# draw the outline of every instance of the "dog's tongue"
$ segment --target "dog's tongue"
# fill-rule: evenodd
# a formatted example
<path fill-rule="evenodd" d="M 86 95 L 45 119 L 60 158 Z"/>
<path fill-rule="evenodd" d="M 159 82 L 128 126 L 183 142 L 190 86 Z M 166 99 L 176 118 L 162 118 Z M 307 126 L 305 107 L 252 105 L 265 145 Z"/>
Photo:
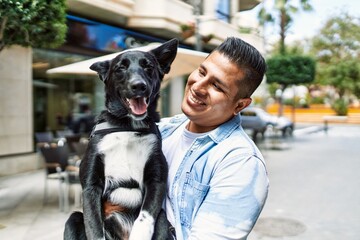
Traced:
<path fill-rule="evenodd" d="M 143 97 L 139 97 L 141 98 L 134 98 L 127 100 L 129 101 L 129 105 L 133 114 L 140 115 L 144 114 L 147 110 L 147 106 L 146 99 Z"/>

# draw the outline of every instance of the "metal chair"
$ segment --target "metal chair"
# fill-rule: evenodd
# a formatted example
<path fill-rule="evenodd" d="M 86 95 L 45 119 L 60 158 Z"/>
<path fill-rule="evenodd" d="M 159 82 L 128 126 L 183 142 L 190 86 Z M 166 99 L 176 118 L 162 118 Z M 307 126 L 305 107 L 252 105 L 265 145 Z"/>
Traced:
<path fill-rule="evenodd" d="M 36 132 L 35 134 L 36 142 L 39 143 L 50 143 L 54 141 L 54 136 L 52 132 L 48 131 L 49 132 Z"/>
<path fill-rule="evenodd" d="M 81 136 L 80 134 L 74 134 L 70 135 L 65 135 L 66 142 L 69 148 L 71 154 L 75 154 L 76 153 L 76 149 L 74 147 L 73 143 L 77 143 L 80 142 Z"/>
<path fill-rule="evenodd" d="M 69 166 L 69 150 L 67 144 L 59 145 L 54 143 L 52 144 L 45 144 L 40 147 L 40 151 L 45 161 L 46 179 L 45 183 L 44 198 L 44 204 L 46 204 L 48 199 L 48 180 L 57 180 L 59 184 L 59 207 L 61 211 L 69 211 L 69 192 L 71 184 L 78 184 L 80 183 L 78 175 L 78 166 Z"/>
<path fill-rule="evenodd" d="M 65 138 L 65 136 L 72 135 L 74 134 L 72 130 L 70 129 L 67 129 L 63 130 L 57 130 L 56 133 L 57 138 Z"/>
<path fill-rule="evenodd" d="M 75 150 L 75 154 L 79 157 L 80 160 L 83 158 L 87 148 L 88 144 L 88 140 L 84 139 L 82 139 L 78 142 L 74 142 L 73 141 L 72 146 Z"/>

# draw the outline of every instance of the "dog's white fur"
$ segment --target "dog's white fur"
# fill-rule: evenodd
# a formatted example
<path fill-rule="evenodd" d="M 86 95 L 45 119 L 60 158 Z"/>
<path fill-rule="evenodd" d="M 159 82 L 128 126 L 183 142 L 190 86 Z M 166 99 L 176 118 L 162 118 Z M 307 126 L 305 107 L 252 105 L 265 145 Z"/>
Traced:
<path fill-rule="evenodd" d="M 139 215 L 139 216 L 134 223 L 129 239 L 130 240 L 135 240 L 144 239 L 151 240 L 154 232 L 154 229 L 155 221 L 151 215 L 146 211 L 141 211 Z"/>
<path fill-rule="evenodd" d="M 116 203 L 122 206 L 132 207 L 141 205 L 142 201 L 143 177 L 143 172 L 146 162 L 149 158 L 150 153 L 153 151 L 154 145 L 158 140 L 156 134 L 148 134 L 140 137 L 136 132 L 117 132 L 106 135 L 98 145 L 98 151 L 104 155 L 105 174 L 106 184 L 104 189 L 108 189 L 106 185 L 113 181 L 117 181 L 134 179 L 139 183 L 140 189 L 119 188 L 112 192 L 110 196 L 111 202 Z M 145 211 L 142 211 L 134 223 L 134 225 L 125 218 L 115 215 L 126 231 L 131 232 L 129 240 L 146 239 L 151 240 L 154 230 L 154 223 L 155 221 L 151 215 Z M 140 148 L 135 146 L 141 146 Z"/>
<path fill-rule="evenodd" d="M 141 191 L 143 188 L 143 171 L 150 154 L 153 150 L 154 145 L 158 140 L 155 134 L 148 134 L 140 137 L 136 132 L 115 132 L 117 133 L 112 133 L 105 136 L 98 145 L 98 151 L 104 155 L 105 174 L 106 184 L 109 184 L 110 181 L 124 181 L 132 179 L 137 181 L 141 188 L 133 190 L 124 188 L 120 188 L 111 193 L 110 197 L 112 202 L 123 206 L 130 207 L 139 206 L 142 201 L 142 195 Z M 107 189 L 106 185 L 103 189 Z M 140 148 L 135 146 L 141 146 Z"/>

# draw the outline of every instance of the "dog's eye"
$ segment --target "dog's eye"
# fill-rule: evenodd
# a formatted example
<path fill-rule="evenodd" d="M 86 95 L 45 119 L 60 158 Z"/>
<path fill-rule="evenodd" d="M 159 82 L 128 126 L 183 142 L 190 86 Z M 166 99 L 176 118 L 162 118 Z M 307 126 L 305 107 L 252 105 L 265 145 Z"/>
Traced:
<path fill-rule="evenodd" d="M 146 72 L 151 73 L 153 70 L 154 69 L 153 66 L 148 66 L 144 68 Z"/>
<path fill-rule="evenodd" d="M 116 69 L 121 70 L 127 70 L 130 64 L 130 61 L 128 59 L 124 59 L 118 64 Z"/>
<path fill-rule="evenodd" d="M 154 67 L 152 63 L 151 65 L 151 62 L 146 60 L 147 59 L 142 59 L 141 61 L 140 59 L 140 63 L 139 61 L 141 67 L 147 72 L 149 73 L 153 71 Z"/>

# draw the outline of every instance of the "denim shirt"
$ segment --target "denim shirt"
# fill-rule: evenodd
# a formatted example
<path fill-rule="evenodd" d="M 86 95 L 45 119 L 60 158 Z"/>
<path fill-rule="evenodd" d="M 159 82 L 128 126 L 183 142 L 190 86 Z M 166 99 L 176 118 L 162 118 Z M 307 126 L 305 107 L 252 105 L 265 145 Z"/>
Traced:
<path fill-rule="evenodd" d="M 262 155 L 256 146 L 240 126 L 241 121 L 240 114 L 207 134 L 196 139 L 186 154 L 176 173 L 173 185 L 168 187 L 171 204 L 175 215 L 176 227 L 176 236 L 178 240 L 185 239 L 246 239 L 253 227 L 265 203 L 268 192 L 268 178 L 265 163 Z M 175 129 L 189 119 L 184 115 L 178 115 L 171 118 L 164 119 L 158 124 L 163 139 L 167 138 Z"/>

